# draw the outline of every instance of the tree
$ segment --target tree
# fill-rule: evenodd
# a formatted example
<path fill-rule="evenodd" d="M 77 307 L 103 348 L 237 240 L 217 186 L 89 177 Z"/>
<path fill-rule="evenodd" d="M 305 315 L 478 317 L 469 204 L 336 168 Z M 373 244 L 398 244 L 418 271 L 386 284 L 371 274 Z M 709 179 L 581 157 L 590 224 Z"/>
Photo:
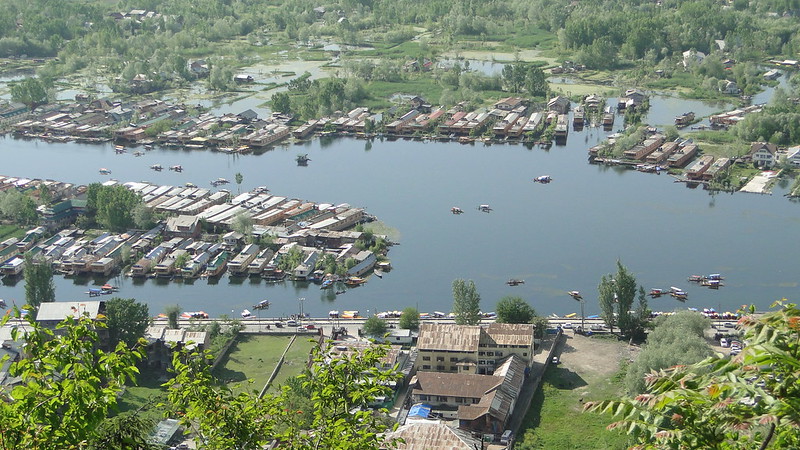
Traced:
<path fill-rule="evenodd" d="M 132 298 L 122 298 L 114 297 L 106 302 L 106 312 L 110 346 L 111 348 L 115 348 L 118 342 L 123 342 L 129 347 L 133 347 L 143 335 L 149 324 L 149 310 L 147 305 L 139 302 Z"/>
<path fill-rule="evenodd" d="M 543 97 L 547 95 L 549 88 L 545 75 L 541 68 L 532 66 L 528 70 L 525 77 L 525 83 L 524 81 L 525 88 L 531 96 Z"/>
<path fill-rule="evenodd" d="M 10 89 L 12 100 L 25 105 L 32 111 L 37 107 L 48 103 L 48 86 L 40 79 L 28 77 L 13 85 Z"/>
<path fill-rule="evenodd" d="M 287 448 L 307 450 L 321 448 L 354 449 L 395 447 L 392 442 L 383 442 L 382 433 L 390 427 L 366 406 L 377 397 L 389 394 L 388 381 L 400 379 L 394 371 L 378 369 L 380 359 L 388 352 L 388 345 L 373 346 L 350 354 L 335 354 L 331 343 L 312 349 L 312 364 L 306 374 L 300 376 L 297 381 L 284 385 L 280 393 L 261 396 L 245 392 L 235 393 L 226 385 L 215 381 L 206 360 L 212 356 L 182 349 L 176 352 L 173 359 L 175 378 L 164 385 L 168 390 L 169 403 L 183 425 L 192 430 L 200 444 L 205 448 L 258 449 L 276 439 Z M 302 407 L 310 407 L 311 412 L 295 409 L 297 393 L 311 400 Z"/>
<path fill-rule="evenodd" d="M 418 330 L 420 322 L 419 317 L 419 312 L 417 308 L 411 307 L 406 307 L 403 311 L 399 319 L 399 328 L 403 329 Z"/>
<path fill-rule="evenodd" d="M 735 358 L 719 354 L 692 365 L 679 365 L 647 375 L 647 393 L 631 398 L 587 403 L 586 410 L 611 414 L 618 420 L 608 427 L 626 430 L 633 440 L 643 447 L 666 448 L 714 448 L 718 449 L 793 448 L 800 446 L 800 362 L 800 344 L 798 340 L 800 313 L 795 304 L 776 302 L 779 309 L 759 317 L 747 315 L 740 319 L 739 326 L 743 328 L 743 341 L 748 343 Z M 750 315 L 756 309 L 751 306 Z"/>
<path fill-rule="evenodd" d="M 53 280 L 53 273 L 52 266 L 47 261 L 33 257 L 30 253 L 25 254 L 24 271 L 26 303 L 36 309 L 44 302 L 55 302 L 55 288 Z"/>
<path fill-rule="evenodd" d="M 247 238 L 251 237 L 253 233 L 254 222 L 252 217 L 248 212 L 243 211 L 236 214 L 233 219 L 231 226 L 232 230 L 239 232 Z M 294 267 L 290 268 L 294 270 Z"/>
<path fill-rule="evenodd" d="M 472 280 L 466 281 L 462 279 L 455 279 L 452 285 L 454 299 L 453 308 L 453 312 L 455 315 L 455 323 L 462 325 L 476 325 L 480 323 L 481 316 L 480 311 L 480 296 Z"/>
<path fill-rule="evenodd" d="M 274 111 L 286 114 L 291 114 L 291 102 L 289 94 L 285 92 L 278 92 L 273 95 L 271 99 L 271 103 L 273 111 Z"/>
<path fill-rule="evenodd" d="M 124 413 L 113 417 L 110 417 L 101 422 L 93 437 L 89 441 L 89 448 L 93 450 L 111 449 L 112 448 L 121 449 L 142 450 L 154 448 L 150 443 L 152 430 L 155 425 L 155 421 L 137 413 Z"/>
<path fill-rule="evenodd" d="M 621 334 L 632 337 L 638 337 L 643 330 L 644 323 L 648 316 L 647 301 L 642 288 L 637 286 L 635 278 L 618 259 L 616 274 L 603 276 L 598 287 L 599 295 L 599 304 L 601 311 L 601 316 L 606 324 L 612 329 L 615 324 L 620 327 Z M 640 294 L 638 309 L 635 314 L 631 313 L 633 303 L 638 290 Z"/>
<path fill-rule="evenodd" d="M 104 186 L 98 183 L 92 183 L 87 189 L 87 213 L 91 216 L 101 225 L 114 231 L 123 231 L 135 225 L 133 216 L 133 212 L 138 205 L 142 203 L 142 199 L 135 193 L 122 185 Z"/>
<path fill-rule="evenodd" d="M 387 325 L 385 321 L 377 316 L 373 315 L 366 320 L 363 326 L 364 333 L 368 336 L 382 336 L 386 333 Z"/>
<path fill-rule="evenodd" d="M 242 185 L 243 179 L 243 175 L 239 172 L 237 172 L 234 177 L 235 181 L 237 185 L 237 192 L 240 193 L 241 183 Z"/>
<path fill-rule="evenodd" d="M 6 449 L 35 448 L 83 448 L 96 434 L 99 426 L 105 419 L 110 409 L 114 407 L 126 381 L 133 381 L 138 372 L 136 365 L 143 355 L 141 348 L 130 349 L 122 345 L 108 353 L 96 348 L 98 337 L 97 329 L 105 325 L 101 322 L 93 321 L 87 317 L 69 318 L 57 326 L 58 333 L 42 327 L 28 314 L 24 326 L 12 328 L 12 339 L 22 338 L 25 342 L 25 357 L 12 363 L 9 368 L 10 377 L 19 377 L 19 382 L 11 391 L 0 394 L 0 421 L 3 429 L 0 446 Z M 0 326 L 5 326 L 11 315 L 5 315 Z M 19 310 L 15 310 L 15 316 L 19 318 Z"/>
<path fill-rule="evenodd" d="M 140 229 L 147 229 L 153 227 L 153 209 L 148 207 L 143 203 L 139 203 L 133 208 L 132 213 L 132 219 L 135 226 Z"/>
<path fill-rule="evenodd" d="M 171 329 L 178 329 L 179 327 L 178 322 L 178 318 L 180 313 L 180 309 L 181 309 L 179 305 L 168 305 L 165 309 L 165 313 L 167 317 L 168 321 L 168 327 Z"/>
<path fill-rule="evenodd" d="M 496 307 L 497 318 L 497 322 L 502 323 L 506 323 L 525 324 L 530 323 L 533 318 L 536 314 L 534 308 L 521 298 L 517 296 L 507 296 L 500 299 Z"/>

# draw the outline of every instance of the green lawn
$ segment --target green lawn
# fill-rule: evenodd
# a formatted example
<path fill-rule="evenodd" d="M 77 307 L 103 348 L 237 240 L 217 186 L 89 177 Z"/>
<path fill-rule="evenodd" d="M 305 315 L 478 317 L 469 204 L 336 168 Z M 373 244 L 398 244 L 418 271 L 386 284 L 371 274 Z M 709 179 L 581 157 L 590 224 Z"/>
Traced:
<path fill-rule="evenodd" d="M 23 237 L 25 233 L 25 230 L 15 225 L 0 225 L 0 241 L 6 240 L 6 239 L 14 237 L 19 238 Z"/>
<path fill-rule="evenodd" d="M 142 415 L 157 421 L 161 419 L 163 415 L 163 409 L 157 408 L 158 403 L 166 402 L 166 390 L 160 386 L 166 381 L 166 377 L 159 378 L 158 375 L 148 371 L 143 371 L 137 378 L 137 386 L 128 386 L 118 404 L 118 412 L 133 412 L 141 409 Z"/>
<path fill-rule="evenodd" d="M 605 429 L 611 421 L 608 416 L 582 412 L 583 404 L 587 401 L 601 400 L 619 396 L 622 390 L 621 377 L 615 376 L 610 378 L 600 377 L 593 379 L 585 379 L 581 375 L 562 366 L 550 366 L 545 374 L 543 381 L 534 397 L 520 432 L 520 440 L 515 448 L 520 449 L 568 449 L 573 448 L 606 450 L 627 448 L 627 435 Z"/>
<path fill-rule="evenodd" d="M 235 388 L 260 391 L 268 379 L 284 350 L 291 340 L 291 336 L 276 336 L 240 335 L 238 342 L 231 348 L 228 354 L 221 362 L 214 374 L 221 381 Z M 280 383 L 290 376 L 299 374 L 305 366 L 312 345 L 306 341 L 305 337 L 298 336 L 295 342 L 287 353 L 286 358 L 274 384 Z M 247 379 L 253 379 L 252 385 L 248 385 Z"/>

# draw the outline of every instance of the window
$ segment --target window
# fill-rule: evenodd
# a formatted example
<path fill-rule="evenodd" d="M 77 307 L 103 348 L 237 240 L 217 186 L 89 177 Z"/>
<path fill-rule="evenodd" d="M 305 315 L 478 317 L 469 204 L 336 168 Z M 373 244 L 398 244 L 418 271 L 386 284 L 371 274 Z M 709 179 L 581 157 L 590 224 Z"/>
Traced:
<path fill-rule="evenodd" d="M 436 357 L 436 361 L 438 362 L 442 362 L 444 361 L 444 357 L 438 356 L 440 357 Z"/>
<path fill-rule="evenodd" d="M 429 365 L 423 365 L 422 368 L 426 370 L 428 370 L 432 367 Z"/>
<path fill-rule="evenodd" d="M 487 351 L 487 356 L 494 356 L 494 352 L 490 352 L 492 351 L 488 352 Z"/>
<path fill-rule="evenodd" d="M 442 365 L 438 365 L 436 369 L 438 371 L 443 371 L 445 370 L 445 366 Z"/>
<path fill-rule="evenodd" d="M 450 360 L 450 362 L 457 362 L 458 360 L 459 359 L 455 357 L 451 357 Z"/>
<path fill-rule="evenodd" d="M 421 401 L 427 401 L 429 400 L 429 396 L 427 395 L 420 395 L 419 398 Z"/>
<path fill-rule="evenodd" d="M 523 357 L 527 357 L 528 355 L 528 353 L 527 352 L 523 352 Z"/>
<path fill-rule="evenodd" d="M 441 402 L 446 402 L 448 401 L 448 397 L 446 396 L 439 396 L 438 395 L 437 400 Z"/>
<path fill-rule="evenodd" d="M 496 352 L 496 356 L 501 357 L 503 356 L 503 352 Z"/>
<path fill-rule="evenodd" d="M 485 356 L 486 352 L 485 351 L 481 351 L 477 354 L 480 356 Z"/>
<path fill-rule="evenodd" d="M 464 402 L 464 399 L 461 397 L 456 397 L 455 399 L 455 403 L 459 403 L 459 404 Z"/>
<path fill-rule="evenodd" d="M 430 356 L 423 356 L 423 361 L 430 361 Z"/>
<path fill-rule="evenodd" d="M 450 370 L 453 371 L 457 371 L 457 366 L 450 366 Z"/>

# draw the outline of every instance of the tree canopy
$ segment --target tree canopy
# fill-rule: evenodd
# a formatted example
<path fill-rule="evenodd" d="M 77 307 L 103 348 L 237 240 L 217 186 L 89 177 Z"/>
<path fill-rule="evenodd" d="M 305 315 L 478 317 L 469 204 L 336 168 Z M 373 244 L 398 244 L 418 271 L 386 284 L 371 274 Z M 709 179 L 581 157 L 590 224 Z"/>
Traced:
<path fill-rule="evenodd" d="M 25 281 L 25 287 L 26 303 L 36 309 L 44 302 L 55 302 L 55 286 L 53 280 L 53 270 L 50 263 L 42 259 L 34 257 L 29 253 L 25 255 L 23 274 Z"/>
<path fill-rule="evenodd" d="M 414 307 L 408 307 L 403 310 L 399 319 L 399 328 L 403 329 L 418 330 L 420 322 L 419 315 L 419 311 Z"/>
<path fill-rule="evenodd" d="M 744 331 L 743 340 L 747 344 L 737 356 L 729 356 L 718 354 L 692 365 L 680 365 L 648 374 L 646 392 L 633 398 L 587 403 L 586 410 L 611 414 L 618 420 L 608 427 L 627 430 L 634 442 L 644 447 L 740 449 L 765 448 L 797 448 L 800 444 L 800 331 L 800 312 L 794 304 L 777 302 L 779 309 L 759 317 L 752 314 L 754 308 L 738 322 Z"/>
<path fill-rule="evenodd" d="M 475 325 L 479 324 L 481 319 L 480 308 L 480 296 L 472 280 L 466 281 L 462 279 L 455 279 L 452 285 L 454 301 L 453 304 L 453 312 L 455 316 L 455 323 L 462 325 Z"/>
<path fill-rule="evenodd" d="M 123 342 L 129 347 L 133 347 L 144 334 L 149 324 L 149 309 L 146 304 L 137 302 L 134 298 L 124 298 L 114 297 L 106 302 L 106 313 L 110 347 L 115 348 L 118 342 Z"/>
<path fill-rule="evenodd" d="M 496 307 L 497 322 L 502 323 L 530 323 L 536 314 L 535 309 L 520 297 L 516 296 L 507 296 L 500 299 Z"/>
<path fill-rule="evenodd" d="M 373 337 L 382 336 L 386 333 L 387 325 L 385 321 L 377 316 L 373 315 L 366 320 L 363 326 L 364 333 L 368 336 L 375 336 Z"/>
<path fill-rule="evenodd" d="M 647 303 L 643 288 L 637 285 L 636 279 L 618 259 L 616 273 L 602 276 L 598 289 L 598 300 L 601 311 L 601 316 L 612 331 L 615 324 L 619 327 L 622 334 L 631 337 L 642 338 L 644 325 L 649 313 Z M 639 300 L 636 311 L 633 310 L 633 304 L 638 294 Z"/>
<path fill-rule="evenodd" d="M 10 88 L 12 100 L 24 104 L 31 110 L 48 102 L 48 84 L 37 78 L 32 78 L 28 77 L 13 85 Z"/>
<path fill-rule="evenodd" d="M 95 182 L 87 187 L 87 214 L 99 224 L 113 231 L 122 231 L 135 226 L 134 211 L 142 201 L 141 197 L 129 189 L 122 185 L 105 186 Z"/>

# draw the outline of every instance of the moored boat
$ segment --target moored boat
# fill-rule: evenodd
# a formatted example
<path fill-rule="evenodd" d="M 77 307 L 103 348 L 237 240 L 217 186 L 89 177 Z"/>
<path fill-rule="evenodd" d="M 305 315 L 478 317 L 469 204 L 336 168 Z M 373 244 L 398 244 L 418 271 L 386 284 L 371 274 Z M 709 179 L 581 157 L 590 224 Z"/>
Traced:
<path fill-rule="evenodd" d="M 665 294 L 667 292 L 663 289 L 654 288 L 650 290 L 649 295 L 655 298 L 656 297 L 660 297 L 660 296 Z"/>
<path fill-rule="evenodd" d="M 344 282 L 347 286 L 356 287 L 354 286 L 359 286 L 365 283 L 366 281 L 365 279 L 358 277 L 348 277 Z"/>
<path fill-rule="evenodd" d="M 525 282 L 524 280 L 516 279 L 511 279 L 507 281 L 506 284 L 510 286 L 516 286 L 522 284 L 526 283 Z"/>
<path fill-rule="evenodd" d="M 271 303 L 267 300 L 262 300 L 257 304 L 253 306 L 253 309 L 258 310 L 264 310 L 269 308 L 270 304 Z"/>
<path fill-rule="evenodd" d="M 582 300 L 582 296 L 579 291 L 578 291 L 572 290 L 574 291 L 568 291 L 568 294 L 577 300 Z"/>

